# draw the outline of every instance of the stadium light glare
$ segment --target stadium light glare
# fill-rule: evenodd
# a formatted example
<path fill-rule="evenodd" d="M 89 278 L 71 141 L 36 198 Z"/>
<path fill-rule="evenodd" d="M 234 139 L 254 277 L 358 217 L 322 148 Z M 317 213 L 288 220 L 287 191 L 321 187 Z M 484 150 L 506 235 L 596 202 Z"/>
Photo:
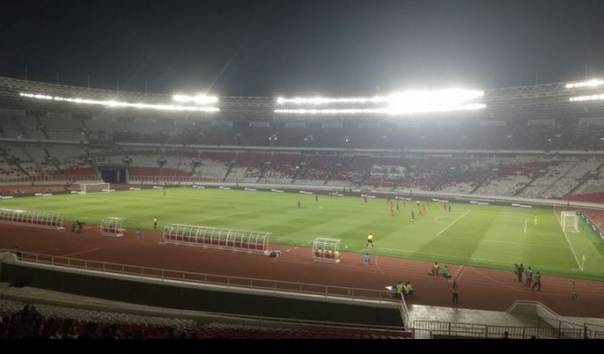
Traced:
<path fill-rule="evenodd" d="M 604 80 L 596 79 L 590 79 L 590 80 L 579 82 L 575 82 L 566 84 L 566 88 L 568 89 L 581 88 L 593 88 L 598 87 L 604 85 Z"/>
<path fill-rule="evenodd" d="M 341 98 L 315 97 L 298 97 L 290 98 L 278 97 L 276 101 L 278 105 L 290 104 L 299 105 L 313 105 L 336 104 L 340 104 L 344 103 L 355 104 L 382 103 L 387 101 L 387 97 L 374 96 L 376 97 L 363 97 Z"/>
<path fill-rule="evenodd" d="M 280 114 L 289 114 L 312 115 L 317 115 L 321 114 L 325 115 L 338 114 L 360 114 L 367 113 L 365 114 L 378 113 L 385 113 L 385 109 L 373 109 L 369 108 L 365 109 L 359 108 L 357 109 L 353 108 L 351 109 L 275 109 L 274 112 Z"/>
<path fill-rule="evenodd" d="M 204 105 L 218 103 L 219 99 L 215 96 L 210 96 L 203 94 L 198 94 L 193 96 L 181 94 L 173 94 L 173 100 L 177 102 L 184 103 L 195 103 L 200 105 Z"/>
<path fill-rule="evenodd" d="M 591 95 L 583 96 L 576 96 L 569 98 L 569 101 L 572 102 L 576 102 L 593 101 L 597 101 L 604 100 L 604 93 L 602 94 Z"/>
<path fill-rule="evenodd" d="M 486 108 L 485 104 L 477 104 L 451 105 L 436 107 L 397 107 L 375 108 L 356 108 L 348 109 L 344 108 L 340 109 L 275 109 L 274 112 L 278 114 L 319 115 L 327 115 L 340 114 L 344 115 L 359 114 L 386 114 L 395 116 L 400 115 L 447 112 L 460 111 L 472 111 Z"/>
<path fill-rule="evenodd" d="M 277 105 L 308 105 L 312 106 L 341 103 L 370 104 L 384 103 L 381 107 L 362 108 L 358 107 L 324 108 L 283 108 L 275 109 L 274 112 L 280 114 L 383 114 L 396 115 L 467 110 L 477 110 L 486 108 L 486 104 L 478 103 L 469 102 L 485 95 L 483 91 L 460 89 L 455 88 L 440 90 L 409 90 L 384 96 L 349 98 L 328 98 L 318 97 L 304 98 L 300 97 L 292 98 L 278 97 L 276 101 Z"/>
<path fill-rule="evenodd" d="M 99 105 L 112 108 L 126 108 L 145 109 L 161 111 L 176 111 L 199 112 L 207 112 L 211 113 L 220 111 L 220 108 L 209 106 L 204 107 L 200 106 L 190 106 L 166 104 L 151 104 L 139 102 L 132 103 L 114 100 L 100 100 L 80 98 L 73 98 L 57 96 L 51 96 L 21 92 L 20 95 L 22 97 L 45 100 L 51 100 L 59 102 L 64 102 L 78 104 L 95 105 Z"/>
<path fill-rule="evenodd" d="M 39 99 L 44 100 L 51 100 L 54 98 L 51 96 L 38 94 L 20 93 L 20 96 L 23 97 Z"/>
<path fill-rule="evenodd" d="M 467 102 L 481 97 L 485 94 L 481 91 L 458 89 L 446 89 L 433 91 L 423 90 L 410 90 L 388 96 L 389 108 L 388 106 L 389 114 L 398 114 L 415 113 L 440 112 L 460 110 L 472 110 L 484 108 L 485 105 L 477 103 L 469 103 Z"/>

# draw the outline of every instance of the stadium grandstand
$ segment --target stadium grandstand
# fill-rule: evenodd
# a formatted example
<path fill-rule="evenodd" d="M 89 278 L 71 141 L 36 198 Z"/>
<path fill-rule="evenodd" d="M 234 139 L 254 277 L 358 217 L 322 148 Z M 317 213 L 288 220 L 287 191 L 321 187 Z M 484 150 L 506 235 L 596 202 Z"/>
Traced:
<path fill-rule="evenodd" d="M 279 98 L 220 97 L 213 112 L 148 111 L 138 108 L 106 109 L 104 105 L 50 100 L 46 97 L 73 97 L 103 103 L 109 97 L 124 102 L 144 102 L 149 105 L 164 105 L 174 98 L 164 95 L 100 90 L 7 78 L 0 78 L 2 109 L 0 115 L 2 150 L 2 194 L 4 207 L 28 197 L 46 196 L 44 208 L 58 211 L 47 201 L 66 195 L 115 190 L 130 194 L 137 190 L 167 189 L 171 196 L 180 188 L 213 188 L 263 190 L 349 195 L 371 193 L 383 198 L 430 200 L 446 197 L 451 203 L 467 201 L 486 204 L 523 203 L 551 209 L 575 207 L 598 235 L 602 235 L 604 180 L 601 176 L 604 160 L 600 147 L 604 131 L 597 118 L 604 107 L 578 105 L 571 100 L 576 94 L 563 83 L 494 90 L 484 92 L 485 112 L 455 113 L 454 125 L 437 114 L 427 120 L 398 123 L 365 115 L 341 118 L 337 115 L 320 122 L 278 114 Z M 572 320 L 544 307 L 539 301 L 517 306 L 532 306 L 542 328 L 527 324 L 532 317 L 509 310 L 493 316 L 493 323 L 456 324 L 445 316 L 427 321 L 413 315 L 422 311 L 421 306 L 435 305 L 429 298 L 399 310 L 400 324 L 380 323 L 361 333 L 353 322 L 316 332 L 317 323 L 305 318 L 276 326 L 261 314 L 252 323 L 212 322 L 183 329 L 173 325 L 104 325 L 96 320 L 48 316 L 21 306 L 30 303 L 42 310 L 38 300 L 14 294 L 19 305 L 10 304 L 3 337 L 112 338 L 384 338 L 499 337 L 508 332 L 519 338 L 600 336 L 602 332 L 592 319 Z M 78 265 L 83 259 L 60 258 L 61 254 L 40 254 L 36 247 L 33 255 L 19 258 L 13 266 L 30 262 L 62 266 Z M 393 299 L 377 289 L 356 290 L 359 295 L 388 303 Z M 103 262 L 121 260 L 93 256 L 83 269 L 93 270 Z M 22 273 L 9 270 L 10 259 L 3 267 L 3 277 L 17 282 Z M 267 119 L 245 118 L 245 112 L 260 112 Z M 155 271 L 141 268 L 133 272 L 138 275 L 151 274 Z M 477 305 L 475 311 L 489 311 L 498 307 Z M 180 266 L 169 262 L 162 274 Z M 215 245 L 222 249 L 231 247 L 228 240 Z M 453 323 L 456 329 L 444 331 L 444 323 Z M 566 324 L 566 328 L 554 328 L 550 321 Z M 4 242 L 4 248 L 12 249 L 13 240 Z M 226 270 L 219 276 L 232 283 Z M 587 278 L 602 279 L 597 271 Z M 170 240 L 188 243 L 184 238 L 175 237 Z M 588 315 L 582 311 L 568 315 Z M 282 291 L 287 285 L 275 285 Z M 582 327 L 588 320 L 591 327 Z M 133 302 L 137 299 L 118 299 Z"/>
<path fill-rule="evenodd" d="M 247 46 L 242 44 L 206 90 L 184 89 L 130 89 L 91 84 L 69 84 L 51 80 L 11 74 L 0 69 L 0 339 L 420 339 L 603 339 L 604 335 L 604 75 L 519 85 L 409 85 L 399 90 L 374 89 L 359 95 L 359 88 L 333 90 L 336 94 L 265 95 L 224 95 L 218 83 Z M 258 83 L 241 76 L 239 91 Z M 292 92 L 286 81 L 282 92 Z"/>

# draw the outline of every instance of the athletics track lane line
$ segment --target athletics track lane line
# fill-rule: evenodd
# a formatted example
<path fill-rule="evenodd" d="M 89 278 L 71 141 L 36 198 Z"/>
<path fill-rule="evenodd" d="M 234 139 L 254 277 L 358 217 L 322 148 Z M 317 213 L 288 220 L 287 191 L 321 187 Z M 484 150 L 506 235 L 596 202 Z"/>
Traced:
<path fill-rule="evenodd" d="M 86 254 L 87 253 L 91 253 L 100 249 L 101 248 L 92 248 L 94 249 L 90 249 L 82 251 L 74 252 L 65 254 L 60 257 L 70 257 L 78 255 Z"/>

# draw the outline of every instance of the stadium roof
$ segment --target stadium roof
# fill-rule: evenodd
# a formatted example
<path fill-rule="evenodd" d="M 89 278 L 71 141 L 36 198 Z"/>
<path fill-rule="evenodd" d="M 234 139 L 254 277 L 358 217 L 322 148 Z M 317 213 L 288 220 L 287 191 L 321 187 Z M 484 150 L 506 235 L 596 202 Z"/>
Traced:
<path fill-rule="evenodd" d="M 564 115 L 580 114 L 588 112 L 595 113 L 604 112 L 604 101 L 586 101 L 572 99 L 578 97 L 588 97 L 601 94 L 603 89 L 599 86 L 588 85 L 576 87 L 569 87 L 569 83 L 550 83 L 545 84 L 485 90 L 482 100 L 487 106 L 485 113 L 490 114 L 496 113 L 537 112 Z M 31 81 L 5 77 L 0 77 L 0 103 L 11 108 L 29 108 L 34 100 L 30 97 L 22 97 L 24 92 L 30 95 L 42 95 L 66 97 L 75 97 L 98 100 L 118 100 L 134 102 L 144 102 L 150 104 L 164 104 L 172 101 L 172 93 L 166 94 L 110 90 Z M 277 98 L 269 97 L 246 97 L 228 96 L 219 98 L 220 110 L 226 112 L 252 112 L 273 116 L 277 105 Z"/>

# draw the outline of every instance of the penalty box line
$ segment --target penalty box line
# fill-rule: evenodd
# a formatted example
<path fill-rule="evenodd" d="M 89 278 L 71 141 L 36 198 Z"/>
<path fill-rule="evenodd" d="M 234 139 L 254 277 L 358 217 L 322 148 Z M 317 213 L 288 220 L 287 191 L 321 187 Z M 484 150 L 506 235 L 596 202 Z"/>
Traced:
<path fill-rule="evenodd" d="M 455 224 L 470 213 L 471 211 L 472 210 L 467 210 L 466 213 L 465 213 L 455 220 L 454 221 L 439 232 L 435 235 L 438 236 L 439 236 Z"/>

